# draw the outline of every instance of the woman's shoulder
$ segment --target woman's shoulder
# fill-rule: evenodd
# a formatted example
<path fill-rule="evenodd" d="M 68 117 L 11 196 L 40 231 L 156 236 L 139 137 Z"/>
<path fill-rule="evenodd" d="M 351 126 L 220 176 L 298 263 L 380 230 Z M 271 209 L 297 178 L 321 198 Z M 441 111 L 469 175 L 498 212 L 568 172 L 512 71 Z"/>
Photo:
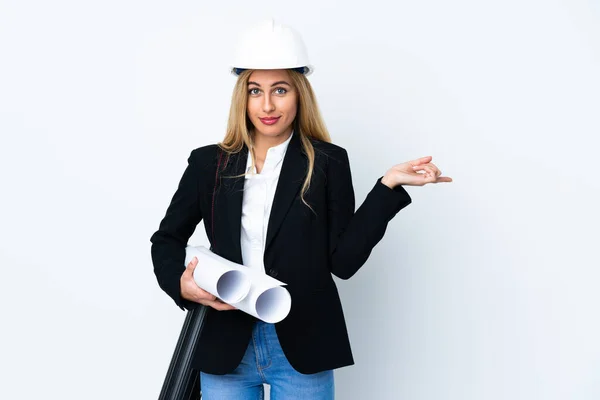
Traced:
<path fill-rule="evenodd" d="M 211 156 L 216 156 L 217 150 L 219 148 L 218 144 L 209 144 L 199 147 L 198 147 L 192 150 L 190 156 L 197 158 L 203 158 Z"/>
<path fill-rule="evenodd" d="M 188 163 L 193 164 L 200 168 L 204 170 L 211 168 L 216 168 L 218 157 L 217 151 L 220 147 L 216 144 L 210 144 L 195 148 L 191 151 L 188 159 Z"/>
<path fill-rule="evenodd" d="M 323 141 L 318 139 L 310 138 L 311 142 L 315 151 L 315 155 L 321 154 L 325 156 L 328 160 L 332 158 L 338 161 L 342 161 L 348 157 L 346 149 L 336 144 L 329 142 Z"/>

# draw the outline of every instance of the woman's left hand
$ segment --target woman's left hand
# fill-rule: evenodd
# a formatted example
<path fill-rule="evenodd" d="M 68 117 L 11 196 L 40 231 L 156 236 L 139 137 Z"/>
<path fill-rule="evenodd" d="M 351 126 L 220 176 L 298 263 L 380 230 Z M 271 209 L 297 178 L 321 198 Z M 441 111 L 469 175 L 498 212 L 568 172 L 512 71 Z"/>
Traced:
<path fill-rule="evenodd" d="M 418 159 L 395 165 L 387 171 L 381 181 L 382 183 L 391 188 L 393 188 L 398 185 L 421 186 L 429 183 L 452 182 L 452 178 L 448 177 L 442 177 L 441 172 L 431 161 L 433 156 L 426 156 Z M 422 173 L 418 172 L 420 171 L 425 171 Z"/>

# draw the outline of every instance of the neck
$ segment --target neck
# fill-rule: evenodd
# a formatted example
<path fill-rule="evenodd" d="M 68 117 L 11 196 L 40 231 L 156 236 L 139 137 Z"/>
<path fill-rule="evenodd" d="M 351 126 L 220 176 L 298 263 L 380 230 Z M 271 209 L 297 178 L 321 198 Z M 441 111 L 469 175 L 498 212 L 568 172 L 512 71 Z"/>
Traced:
<path fill-rule="evenodd" d="M 264 159 L 269 148 L 274 147 L 280 144 L 285 142 L 290 136 L 292 132 L 292 128 L 291 127 L 279 135 L 275 136 L 267 136 L 259 133 L 255 131 L 253 141 L 254 139 L 254 150 L 257 157 Z"/>

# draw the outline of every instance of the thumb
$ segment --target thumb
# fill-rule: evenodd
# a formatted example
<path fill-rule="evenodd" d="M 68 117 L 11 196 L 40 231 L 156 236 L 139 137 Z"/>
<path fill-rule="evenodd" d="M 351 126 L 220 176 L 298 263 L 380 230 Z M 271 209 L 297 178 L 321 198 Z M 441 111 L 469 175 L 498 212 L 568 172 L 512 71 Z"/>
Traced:
<path fill-rule="evenodd" d="M 198 261 L 197 257 L 194 256 L 190 262 L 186 267 L 186 269 L 185 273 L 190 274 L 188 275 L 193 275 L 195 269 L 198 263 Z"/>

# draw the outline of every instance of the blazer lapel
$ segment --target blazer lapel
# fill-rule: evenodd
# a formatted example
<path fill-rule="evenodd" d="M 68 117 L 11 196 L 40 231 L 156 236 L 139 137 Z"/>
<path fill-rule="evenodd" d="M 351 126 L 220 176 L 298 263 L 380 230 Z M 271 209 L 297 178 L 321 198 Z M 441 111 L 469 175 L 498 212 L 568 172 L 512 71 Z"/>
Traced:
<path fill-rule="evenodd" d="M 242 264 L 242 256 L 240 239 L 241 229 L 241 221 L 243 194 L 245 177 L 243 176 L 232 178 L 245 172 L 248 155 L 248 149 L 245 145 L 240 152 L 231 155 L 227 164 L 219 175 L 220 179 L 219 187 L 217 191 L 215 205 L 215 211 L 218 217 L 215 222 L 215 235 L 217 243 L 216 247 L 219 253 L 234 262 Z"/>
<path fill-rule="evenodd" d="M 294 132 L 286 150 L 275 193 L 268 224 L 265 247 L 265 254 L 277 233 L 292 203 L 299 191 L 305 179 L 307 160 L 302 150 L 301 141 L 298 132 Z"/>

